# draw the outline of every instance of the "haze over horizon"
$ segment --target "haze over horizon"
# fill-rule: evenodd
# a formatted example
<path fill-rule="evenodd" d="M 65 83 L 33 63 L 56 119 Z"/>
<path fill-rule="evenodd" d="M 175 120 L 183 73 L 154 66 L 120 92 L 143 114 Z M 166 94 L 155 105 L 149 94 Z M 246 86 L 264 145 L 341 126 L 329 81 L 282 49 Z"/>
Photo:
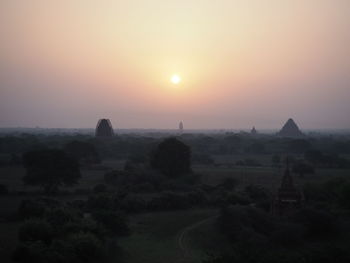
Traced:
<path fill-rule="evenodd" d="M 1 0 L 0 8 L 0 127 L 90 128 L 94 128 L 99 118 L 110 118 L 115 128 L 177 128 L 179 121 L 184 121 L 185 129 L 240 129 L 254 126 L 258 129 L 279 129 L 289 118 L 293 118 L 301 129 L 350 129 L 350 1 L 340 0 L 266 0 L 225 0 L 211 1 L 183 0 L 113 1 L 109 0 L 89 1 Z"/>

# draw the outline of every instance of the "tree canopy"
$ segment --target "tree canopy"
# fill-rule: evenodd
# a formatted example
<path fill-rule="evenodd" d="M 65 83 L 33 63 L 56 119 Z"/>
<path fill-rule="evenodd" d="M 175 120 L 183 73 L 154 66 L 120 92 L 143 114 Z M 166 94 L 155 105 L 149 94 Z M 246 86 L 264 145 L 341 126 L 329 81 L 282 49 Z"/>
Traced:
<path fill-rule="evenodd" d="M 76 159 L 80 162 L 87 163 L 99 163 L 100 159 L 98 154 L 93 144 L 86 142 L 84 142 L 75 140 L 66 144 L 64 147 L 65 152 L 72 157 Z"/>
<path fill-rule="evenodd" d="M 24 165 L 26 169 L 26 174 L 23 178 L 24 183 L 30 185 L 38 185 L 44 188 L 46 193 L 53 193 L 57 191 L 59 187 L 63 185 L 67 186 L 71 186 L 77 183 L 81 176 L 78 162 L 74 159 L 68 156 L 64 151 L 60 150 L 41 150 L 39 151 L 34 151 L 28 152 L 24 154 L 23 159 Z"/>
<path fill-rule="evenodd" d="M 182 142 L 175 138 L 167 138 L 162 142 L 158 145 L 151 159 L 151 166 L 155 169 L 159 170 L 164 174 L 170 177 L 176 177 L 176 176 L 190 172 L 191 160 L 191 152 L 190 147 Z"/>

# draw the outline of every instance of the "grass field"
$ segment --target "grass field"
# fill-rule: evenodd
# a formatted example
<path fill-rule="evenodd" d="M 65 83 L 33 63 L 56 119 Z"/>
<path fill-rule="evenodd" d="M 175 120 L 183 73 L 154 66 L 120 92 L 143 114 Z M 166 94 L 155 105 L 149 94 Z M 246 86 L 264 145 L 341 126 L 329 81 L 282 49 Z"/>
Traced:
<path fill-rule="evenodd" d="M 210 209 L 192 210 L 137 214 L 130 216 L 130 225 L 132 232 L 131 236 L 119 239 L 119 244 L 123 250 L 123 260 L 127 263 L 133 263 L 198 262 L 209 253 L 214 253 L 220 249 L 214 246 L 219 243 L 222 250 L 221 245 L 226 243 L 223 236 L 215 228 L 214 219 L 206 221 L 196 227 L 197 223 L 214 216 L 218 212 Z M 220 184 L 224 178 L 231 177 L 238 180 L 240 189 L 249 184 L 260 185 L 272 191 L 276 190 L 280 185 L 284 170 L 267 166 L 257 167 L 250 167 L 234 166 L 232 160 L 228 156 L 218 156 L 221 161 L 221 165 L 194 165 L 193 170 L 197 173 L 202 175 L 202 183 L 213 185 Z M 36 195 L 23 195 L 11 194 L 0 197 L 0 246 L 1 262 L 11 262 L 10 257 L 17 243 L 18 223 L 10 223 L 3 220 L 16 211 L 22 199 L 32 198 Z M 25 175 L 24 167 L 0 167 L 0 184 L 6 184 L 11 192 L 26 191 L 33 191 L 38 188 L 23 185 L 21 178 Z M 334 177 L 350 175 L 350 170 L 332 169 L 317 169 L 315 174 L 308 174 L 303 178 L 294 175 L 295 184 L 302 185 L 308 182 L 317 183 Z M 73 188 L 67 188 L 63 190 L 92 189 L 96 184 L 104 183 L 104 175 L 107 170 L 99 169 L 82 169 L 82 177 L 79 184 Z M 189 228 L 183 241 L 191 252 L 191 256 L 186 258 L 178 243 L 179 234 Z M 125 161 L 119 160 L 109 160 L 102 163 L 108 170 L 115 169 L 122 169 Z M 65 200 L 86 198 L 86 195 L 71 194 L 56 196 L 60 199 Z M 259 162 L 268 162 L 270 156 L 262 156 Z"/>
<path fill-rule="evenodd" d="M 0 254 L 1 262 L 3 263 L 12 262 L 11 257 L 13 252 L 17 245 L 18 228 L 19 228 L 20 223 L 15 222 L 17 223 L 0 222 Z"/>
<path fill-rule="evenodd" d="M 133 231 L 132 235 L 126 238 L 121 239 L 119 243 L 125 252 L 125 262 L 132 263 L 140 263 L 189 262 L 193 262 L 192 259 L 188 259 L 184 258 L 183 252 L 179 246 L 178 241 L 179 235 L 183 229 L 199 221 L 215 215 L 218 211 L 206 209 L 207 210 L 190 210 L 165 212 L 149 213 L 133 216 L 130 221 L 131 228 Z"/>

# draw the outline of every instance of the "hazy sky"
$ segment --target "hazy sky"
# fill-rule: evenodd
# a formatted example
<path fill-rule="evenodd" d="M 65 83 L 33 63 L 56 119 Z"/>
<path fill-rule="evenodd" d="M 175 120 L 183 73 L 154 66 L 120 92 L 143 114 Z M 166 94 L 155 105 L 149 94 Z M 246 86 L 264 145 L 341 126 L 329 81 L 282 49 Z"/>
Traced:
<path fill-rule="evenodd" d="M 176 128 L 180 120 L 184 121 L 185 128 L 248 128 L 254 125 L 258 128 L 278 128 L 290 117 L 294 118 L 301 128 L 350 128 L 350 0 L 344 0 L 138 0 L 0 0 L 0 127 L 94 127 L 98 119 L 103 117 L 110 118 L 115 128 Z M 173 74 L 178 74 L 182 80 L 179 85 L 171 84 L 170 79 Z"/>

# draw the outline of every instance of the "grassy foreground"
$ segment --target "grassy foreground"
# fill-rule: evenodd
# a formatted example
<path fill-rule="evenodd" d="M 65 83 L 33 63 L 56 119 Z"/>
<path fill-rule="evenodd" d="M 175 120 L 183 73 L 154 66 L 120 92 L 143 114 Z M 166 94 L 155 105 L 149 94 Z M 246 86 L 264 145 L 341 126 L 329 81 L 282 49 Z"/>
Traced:
<path fill-rule="evenodd" d="M 192 262 L 197 260 L 185 257 L 183 252 L 179 245 L 179 236 L 184 229 L 200 221 L 216 215 L 218 210 L 207 209 L 203 210 L 194 210 L 178 211 L 149 213 L 137 215 L 130 218 L 130 225 L 133 232 L 130 236 L 120 240 L 119 244 L 124 251 L 124 261 L 130 263 L 142 263 L 185 262 Z"/>

